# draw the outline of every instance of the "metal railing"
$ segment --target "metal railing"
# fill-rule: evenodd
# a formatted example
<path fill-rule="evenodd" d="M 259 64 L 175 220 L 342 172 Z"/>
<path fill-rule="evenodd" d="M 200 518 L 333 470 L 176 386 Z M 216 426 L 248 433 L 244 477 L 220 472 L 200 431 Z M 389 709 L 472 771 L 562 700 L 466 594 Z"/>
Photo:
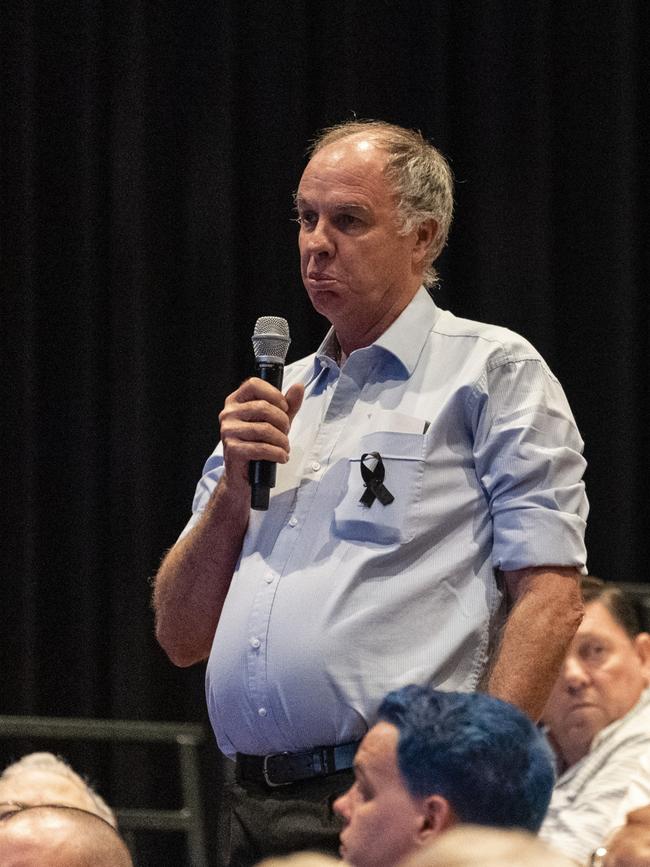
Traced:
<path fill-rule="evenodd" d="M 120 829 L 130 848 L 135 849 L 134 832 L 139 830 L 168 832 L 179 831 L 186 834 L 189 863 L 194 867 L 208 867 L 201 801 L 198 749 L 205 739 L 204 729 L 199 724 L 72 718 L 21 716 L 0 716 L 0 737 L 11 738 L 103 742 L 113 744 L 139 743 L 144 744 L 174 744 L 178 751 L 182 806 L 176 810 L 113 807 Z"/>

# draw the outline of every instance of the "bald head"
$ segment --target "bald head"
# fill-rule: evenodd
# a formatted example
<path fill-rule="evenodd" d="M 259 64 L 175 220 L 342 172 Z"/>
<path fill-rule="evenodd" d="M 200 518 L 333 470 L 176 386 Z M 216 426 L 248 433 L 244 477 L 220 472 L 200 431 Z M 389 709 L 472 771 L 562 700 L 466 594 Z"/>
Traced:
<path fill-rule="evenodd" d="M 104 867 L 134 867 L 126 846 L 114 828 L 98 816 L 75 808 L 39 806 L 22 810 L 5 818 L 0 823 L 0 864 L 4 867 Z"/>
<path fill-rule="evenodd" d="M 260 862 L 256 867 L 337 867 L 341 867 L 341 862 L 335 858 L 313 851 L 305 851 L 284 856 L 274 857 L 266 859 Z"/>

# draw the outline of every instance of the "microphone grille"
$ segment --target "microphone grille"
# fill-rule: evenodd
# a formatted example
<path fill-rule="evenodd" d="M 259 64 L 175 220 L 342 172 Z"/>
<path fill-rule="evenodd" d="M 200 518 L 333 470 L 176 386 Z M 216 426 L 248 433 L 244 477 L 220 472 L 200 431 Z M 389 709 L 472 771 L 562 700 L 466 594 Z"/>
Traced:
<path fill-rule="evenodd" d="M 290 339 L 288 322 L 284 318 L 272 316 L 264 316 L 257 319 L 252 338 L 254 354 L 257 359 L 264 358 L 277 363 L 284 364 L 290 343 Z"/>

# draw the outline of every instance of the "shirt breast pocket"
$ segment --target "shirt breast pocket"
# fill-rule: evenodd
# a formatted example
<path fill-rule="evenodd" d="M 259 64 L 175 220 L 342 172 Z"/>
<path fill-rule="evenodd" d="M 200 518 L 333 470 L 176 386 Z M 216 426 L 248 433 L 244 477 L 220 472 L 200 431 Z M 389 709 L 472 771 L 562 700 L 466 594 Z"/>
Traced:
<path fill-rule="evenodd" d="M 415 516 L 420 503 L 424 465 L 424 435 L 410 433 L 374 432 L 361 437 L 359 444 L 359 454 L 348 460 L 347 485 L 341 500 L 334 511 L 334 528 L 337 536 L 344 539 L 388 544 L 408 542 L 413 539 L 415 532 Z M 366 491 L 361 471 L 361 455 L 374 452 L 381 456 L 385 473 L 383 483 L 393 497 L 393 501 L 384 506 L 377 497 L 369 507 L 360 501 Z"/>

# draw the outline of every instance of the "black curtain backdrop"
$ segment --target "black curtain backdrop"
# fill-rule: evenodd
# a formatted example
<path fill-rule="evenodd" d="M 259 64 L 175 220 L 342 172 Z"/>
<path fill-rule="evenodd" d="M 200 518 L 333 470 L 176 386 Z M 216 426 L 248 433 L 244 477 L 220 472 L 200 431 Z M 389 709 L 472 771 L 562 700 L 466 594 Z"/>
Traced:
<path fill-rule="evenodd" d="M 175 670 L 154 643 L 149 580 L 188 518 L 195 483 L 218 436 L 218 414 L 224 398 L 251 370 L 250 335 L 257 315 L 278 314 L 289 319 L 293 337 L 290 360 L 315 349 L 326 325 L 310 308 L 300 283 L 291 199 L 304 163 L 304 146 L 319 128 L 357 114 L 419 128 L 448 155 L 457 179 L 457 209 L 436 300 L 457 314 L 509 326 L 527 336 L 543 353 L 564 385 L 586 443 L 591 511 L 588 533 L 591 571 L 608 579 L 645 582 L 648 557 L 648 244 L 648 41 L 648 4 L 642 0 L 475 2 L 464 0 L 318 0 L 178 2 L 168 0 L 4 2 L 1 11 L 1 245 L 3 380 L 2 695 L 2 713 L 204 721 L 203 669 Z M 167 759 L 109 760 L 91 751 L 89 763 L 111 797 L 126 782 L 136 799 L 170 794 Z M 211 817 L 220 799 L 219 765 L 212 745 L 206 751 L 206 804 Z M 179 865 L 182 855 L 157 852 L 152 842 L 151 863 Z"/>

